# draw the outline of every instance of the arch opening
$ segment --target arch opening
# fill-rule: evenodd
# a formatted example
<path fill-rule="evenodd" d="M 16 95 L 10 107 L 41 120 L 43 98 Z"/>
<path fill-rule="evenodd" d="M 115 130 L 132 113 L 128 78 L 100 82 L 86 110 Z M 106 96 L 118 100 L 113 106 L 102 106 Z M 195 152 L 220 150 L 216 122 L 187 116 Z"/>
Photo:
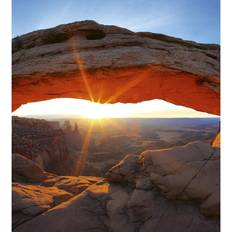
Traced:
<path fill-rule="evenodd" d="M 198 111 L 187 107 L 176 105 L 166 101 L 157 99 L 155 100 L 145 101 L 137 103 L 109 103 L 103 104 L 86 100 L 70 98 L 58 98 L 49 100 L 32 103 L 24 104 L 12 113 L 16 116 L 27 117 L 40 116 L 45 118 L 50 116 L 65 117 L 71 117 L 96 119 L 117 118 L 215 118 L 219 116 Z"/>

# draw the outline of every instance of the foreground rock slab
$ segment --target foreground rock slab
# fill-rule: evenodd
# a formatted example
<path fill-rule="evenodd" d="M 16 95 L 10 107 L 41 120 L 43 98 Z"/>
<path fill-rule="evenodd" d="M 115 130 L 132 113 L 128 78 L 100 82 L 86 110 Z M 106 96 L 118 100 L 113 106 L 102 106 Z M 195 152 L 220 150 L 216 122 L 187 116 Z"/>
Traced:
<path fill-rule="evenodd" d="M 137 231 L 146 232 L 154 231 L 165 232 L 169 231 L 180 232 L 190 231 L 191 232 L 213 232 L 219 231 L 219 226 L 218 222 L 212 219 L 208 219 L 201 215 L 198 209 L 190 204 L 183 204 L 183 202 L 173 202 L 163 197 L 156 191 L 148 191 L 137 189 L 126 188 L 119 185 L 106 182 L 103 181 L 90 187 L 80 194 L 63 203 L 60 204 L 44 213 L 25 223 L 17 227 L 14 231 L 21 232 L 36 231 L 68 231 L 72 232 L 77 231 L 83 232 L 91 231 L 102 232 L 106 231 L 119 232 L 123 231 L 128 232 L 133 232 Z"/>
<path fill-rule="evenodd" d="M 102 180 L 102 178 L 81 176 L 77 177 L 71 176 L 56 176 L 48 178 L 42 182 L 32 183 L 27 183 L 23 182 L 19 183 L 14 182 L 12 189 L 12 198 L 13 224 L 13 228 L 47 211 L 57 205 L 82 192 L 90 186 Z"/>
<path fill-rule="evenodd" d="M 73 176 L 57 176 L 53 174 L 46 172 L 33 161 L 19 154 L 15 153 L 14 152 L 12 161 L 13 163 L 13 179 L 12 194 L 12 207 L 13 219 L 12 223 L 14 228 L 39 215 L 47 211 L 57 205 L 75 196 L 82 192 L 90 186 L 102 180 L 102 178 L 87 176 L 89 177 L 81 176 L 77 177 Z"/>
<path fill-rule="evenodd" d="M 219 169 L 220 149 L 212 147 L 201 142 L 195 142 L 186 145 L 169 149 L 149 151 L 144 152 L 139 156 L 131 154 L 127 156 L 117 165 L 112 168 L 107 174 L 107 179 L 92 177 L 79 177 L 57 176 L 51 177 L 43 181 L 37 188 L 48 189 L 42 194 L 51 194 L 51 189 L 57 189 L 60 194 L 58 198 L 66 197 L 55 205 L 53 201 L 45 202 L 41 202 L 38 197 L 36 209 L 45 205 L 50 205 L 42 212 L 29 219 L 25 219 L 24 207 L 19 207 L 20 217 L 15 219 L 25 220 L 21 223 L 17 223 L 14 232 L 45 231 L 49 231 L 54 232 L 59 231 L 63 232 L 68 231 L 72 232 L 76 231 L 85 232 L 93 231 L 100 232 L 108 231 L 117 232 L 149 232 L 153 231 L 166 232 L 170 231 L 177 232 L 220 232 L 219 215 L 219 209 L 220 205 L 219 196 Z M 16 187 L 27 188 L 26 194 L 32 186 L 21 186 L 19 183 Z M 15 200 L 19 205 L 23 200 Z M 34 204 L 33 197 L 29 197 Z"/>
<path fill-rule="evenodd" d="M 71 194 L 57 188 L 53 187 L 47 188 L 40 186 L 33 185 L 29 185 L 14 183 L 12 188 L 13 192 L 12 196 L 13 202 L 12 201 L 13 219 L 13 226 L 16 226 L 42 213 L 52 207 L 65 200 L 66 200 L 72 196 Z"/>

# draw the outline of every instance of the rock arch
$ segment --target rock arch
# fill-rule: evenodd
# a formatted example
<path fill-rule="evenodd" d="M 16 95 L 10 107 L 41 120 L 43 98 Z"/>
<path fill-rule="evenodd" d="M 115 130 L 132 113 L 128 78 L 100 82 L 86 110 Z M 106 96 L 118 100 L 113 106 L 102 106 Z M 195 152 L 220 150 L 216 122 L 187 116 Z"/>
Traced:
<path fill-rule="evenodd" d="M 12 71 L 13 111 L 21 105 L 30 102 L 46 100 L 53 98 L 68 97 L 92 100 L 104 103 L 125 102 L 137 102 L 154 99 L 162 99 L 172 103 L 189 107 L 202 111 L 220 115 L 220 46 L 212 44 L 203 44 L 154 33 L 136 33 L 120 27 L 102 25 L 92 21 L 83 21 L 58 26 L 50 29 L 36 31 L 13 39 L 13 66 Z"/>

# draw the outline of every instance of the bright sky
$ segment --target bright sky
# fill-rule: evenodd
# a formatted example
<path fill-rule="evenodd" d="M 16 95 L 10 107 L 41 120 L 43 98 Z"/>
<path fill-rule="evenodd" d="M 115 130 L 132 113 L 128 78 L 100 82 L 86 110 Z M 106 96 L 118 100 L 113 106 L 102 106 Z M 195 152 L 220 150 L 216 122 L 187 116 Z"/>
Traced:
<path fill-rule="evenodd" d="M 12 115 L 23 116 L 33 116 L 38 115 L 42 116 L 51 115 L 72 116 L 92 118 L 129 118 L 133 117 L 135 118 L 144 117 L 142 118 L 149 117 L 171 118 L 178 117 L 215 117 L 215 115 L 212 115 L 181 106 L 177 106 L 173 104 L 166 102 L 162 100 L 155 100 L 147 101 L 135 104 L 124 104 L 120 103 L 112 104 L 103 104 L 93 103 L 89 101 L 85 100 L 73 99 L 67 98 L 69 99 L 56 99 L 34 103 L 25 104 L 16 110 Z"/>
<path fill-rule="evenodd" d="M 13 0 L 13 37 L 36 30 L 55 26 L 61 24 L 89 19 L 105 24 L 111 24 L 125 27 L 134 31 L 147 31 L 161 33 L 205 43 L 220 43 L 220 0 L 88 0 Z"/>

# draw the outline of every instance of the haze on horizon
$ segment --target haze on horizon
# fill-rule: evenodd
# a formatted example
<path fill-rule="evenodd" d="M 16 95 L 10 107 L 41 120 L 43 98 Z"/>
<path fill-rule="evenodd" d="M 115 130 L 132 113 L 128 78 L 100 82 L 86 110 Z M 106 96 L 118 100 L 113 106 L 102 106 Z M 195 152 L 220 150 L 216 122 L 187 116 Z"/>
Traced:
<path fill-rule="evenodd" d="M 69 0 L 65 1 L 61 0 L 33 0 L 29 1 L 25 0 L 13 0 L 12 36 L 14 37 L 40 29 L 50 28 L 58 25 L 76 21 L 89 20 L 94 20 L 99 23 L 124 27 L 133 31 L 146 31 L 165 34 L 189 40 L 205 43 L 220 43 L 220 0 L 171 0 L 119 0 L 115 1 L 105 0 L 92 0 L 87 3 L 86 0 Z"/>

